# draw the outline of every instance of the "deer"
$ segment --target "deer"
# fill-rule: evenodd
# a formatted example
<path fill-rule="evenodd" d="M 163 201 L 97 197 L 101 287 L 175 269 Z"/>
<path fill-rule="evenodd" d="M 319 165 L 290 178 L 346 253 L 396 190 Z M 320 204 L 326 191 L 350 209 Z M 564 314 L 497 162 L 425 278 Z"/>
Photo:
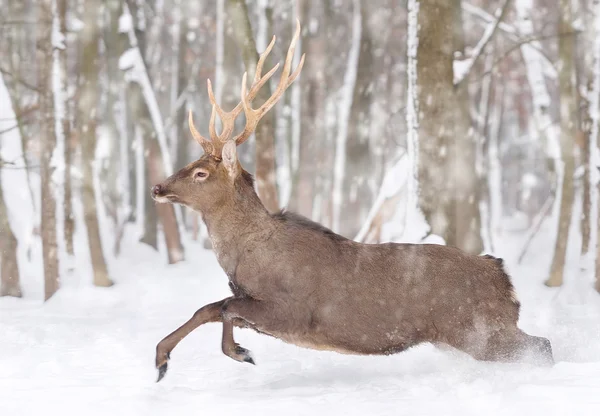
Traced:
<path fill-rule="evenodd" d="M 203 155 L 151 189 L 155 202 L 181 204 L 199 213 L 206 226 L 218 263 L 228 277 L 231 296 L 202 307 L 186 322 L 157 344 L 155 362 L 159 381 L 165 376 L 172 351 L 185 337 L 200 326 L 209 323 L 220 323 L 222 327 L 222 353 L 238 362 L 256 364 L 252 352 L 234 341 L 233 328 L 247 328 L 297 346 L 317 350 L 360 355 L 387 355 L 401 352 L 424 342 L 462 351 L 477 360 L 507 362 L 536 358 L 544 365 L 554 363 L 549 339 L 527 334 L 518 327 L 520 306 L 514 287 L 501 259 L 488 255 L 474 255 L 446 245 L 397 243 L 365 244 L 348 239 L 313 221 L 287 210 L 273 213 L 266 209 L 256 192 L 252 175 L 242 168 L 235 149 L 250 137 L 261 118 L 270 110 L 299 75 L 304 63 L 304 54 L 293 73 L 291 69 L 301 23 L 296 20 L 296 29 L 288 49 L 280 79 L 271 96 L 258 108 L 252 108 L 252 101 L 278 68 L 279 63 L 263 76 L 262 67 L 275 42 L 275 36 L 259 58 L 251 87 L 247 90 L 247 72 L 243 75 L 240 101 L 233 110 L 226 112 L 217 104 L 209 79 L 207 89 L 212 109 L 208 127 L 210 139 L 201 135 L 194 125 L 193 114 L 189 111 L 189 130 L 204 151 Z M 244 111 L 246 127 L 232 138 L 235 120 Z M 219 134 L 215 126 L 217 114 L 222 123 Z"/>

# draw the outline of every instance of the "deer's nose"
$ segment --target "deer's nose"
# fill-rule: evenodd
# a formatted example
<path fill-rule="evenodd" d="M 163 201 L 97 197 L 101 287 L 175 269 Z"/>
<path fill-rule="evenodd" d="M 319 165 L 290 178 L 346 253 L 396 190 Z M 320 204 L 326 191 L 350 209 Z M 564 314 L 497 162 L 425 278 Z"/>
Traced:
<path fill-rule="evenodd" d="M 154 196 L 158 196 L 162 191 L 162 186 L 159 184 L 157 184 L 152 187 L 151 191 Z"/>

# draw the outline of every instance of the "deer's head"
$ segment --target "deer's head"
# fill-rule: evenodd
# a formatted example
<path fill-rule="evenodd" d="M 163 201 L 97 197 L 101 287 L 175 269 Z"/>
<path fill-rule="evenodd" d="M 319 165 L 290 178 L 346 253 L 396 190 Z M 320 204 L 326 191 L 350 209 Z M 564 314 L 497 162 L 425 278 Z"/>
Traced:
<path fill-rule="evenodd" d="M 189 126 L 193 137 L 204 148 L 204 155 L 196 161 L 189 164 L 160 184 L 155 185 L 152 189 L 152 196 L 155 201 L 162 203 L 166 202 L 183 204 L 199 212 L 204 213 L 219 207 L 234 197 L 239 182 L 244 180 L 242 176 L 243 170 L 238 160 L 236 148 L 247 140 L 254 131 L 260 119 L 274 106 L 301 71 L 304 61 L 304 54 L 297 68 L 290 76 L 292 61 L 301 26 L 297 20 L 296 31 L 290 44 L 279 83 L 271 97 L 258 109 L 252 108 L 251 103 L 261 88 L 272 76 L 278 68 L 278 64 L 263 76 L 262 67 L 275 42 L 275 35 L 264 52 L 259 56 L 251 89 L 247 91 L 247 73 L 242 77 L 241 100 L 233 110 L 226 112 L 216 103 L 210 80 L 207 80 L 208 95 L 212 106 L 209 128 L 210 140 L 199 133 L 194 124 L 191 111 L 189 115 Z M 235 121 L 243 109 L 247 121 L 244 130 L 232 138 Z M 218 135 L 215 125 L 217 114 L 222 121 L 222 130 Z"/>

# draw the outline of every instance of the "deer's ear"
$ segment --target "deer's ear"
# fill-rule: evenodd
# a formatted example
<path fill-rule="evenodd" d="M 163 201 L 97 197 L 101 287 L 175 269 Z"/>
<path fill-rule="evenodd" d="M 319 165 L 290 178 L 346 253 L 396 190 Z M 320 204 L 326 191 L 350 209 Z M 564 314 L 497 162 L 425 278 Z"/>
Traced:
<path fill-rule="evenodd" d="M 236 145 L 235 141 L 231 140 L 224 145 L 222 152 L 222 161 L 230 176 L 230 177 L 235 178 L 239 173 L 240 166 L 237 159 L 237 154 Z"/>

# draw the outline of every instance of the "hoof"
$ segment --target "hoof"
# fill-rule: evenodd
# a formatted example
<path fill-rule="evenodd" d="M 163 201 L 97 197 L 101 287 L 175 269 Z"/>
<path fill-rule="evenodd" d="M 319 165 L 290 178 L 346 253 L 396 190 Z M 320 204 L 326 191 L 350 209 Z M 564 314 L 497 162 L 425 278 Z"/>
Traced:
<path fill-rule="evenodd" d="M 168 367 L 168 363 L 165 363 L 159 367 L 158 370 L 158 377 L 156 381 L 157 383 L 161 381 L 164 377 L 167 371 Z"/>
<path fill-rule="evenodd" d="M 160 363 L 159 359 L 157 354 L 157 362 L 156 367 L 158 370 L 158 377 L 156 381 L 156 382 L 160 382 L 164 377 L 167 371 L 168 367 L 168 361 L 170 358 L 170 353 L 166 353 L 165 356 L 164 362 Z"/>
<path fill-rule="evenodd" d="M 238 345 L 236 345 L 235 350 L 235 354 L 238 358 L 238 361 L 250 363 L 251 364 L 256 365 L 254 360 L 250 351 Z"/>

